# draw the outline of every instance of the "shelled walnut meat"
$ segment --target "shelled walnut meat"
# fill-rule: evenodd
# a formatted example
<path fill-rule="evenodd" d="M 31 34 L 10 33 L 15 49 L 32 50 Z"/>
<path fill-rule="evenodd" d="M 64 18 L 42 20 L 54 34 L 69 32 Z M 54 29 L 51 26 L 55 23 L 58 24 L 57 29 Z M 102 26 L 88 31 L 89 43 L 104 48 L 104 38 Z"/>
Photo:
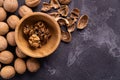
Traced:
<path fill-rule="evenodd" d="M 23 31 L 27 38 L 28 42 L 30 45 L 30 46 L 34 48 L 38 48 L 47 43 L 47 42 L 51 35 L 49 31 L 48 26 L 44 23 L 46 22 L 40 21 L 39 21 L 33 25 L 28 25 L 24 26 L 24 27 Z"/>

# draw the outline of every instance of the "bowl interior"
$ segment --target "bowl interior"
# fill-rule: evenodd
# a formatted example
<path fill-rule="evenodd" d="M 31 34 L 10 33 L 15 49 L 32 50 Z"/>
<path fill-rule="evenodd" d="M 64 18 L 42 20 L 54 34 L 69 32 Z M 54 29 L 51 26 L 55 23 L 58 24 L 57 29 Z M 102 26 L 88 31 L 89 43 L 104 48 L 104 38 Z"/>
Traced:
<path fill-rule="evenodd" d="M 16 42 L 18 46 L 22 51 L 24 53 L 29 56 L 39 58 L 47 56 L 54 52 L 58 46 L 60 42 L 60 37 L 61 33 L 60 28 L 58 24 L 52 17 L 47 14 L 39 12 L 40 13 L 33 13 L 26 16 L 22 18 L 15 31 L 16 32 L 15 36 Z M 27 24 L 34 24 L 39 21 L 43 21 L 49 26 L 47 26 L 51 34 L 51 36 L 46 44 L 41 47 L 42 48 L 32 49 L 28 43 L 28 42 L 25 37 L 23 31 L 23 27 Z"/>

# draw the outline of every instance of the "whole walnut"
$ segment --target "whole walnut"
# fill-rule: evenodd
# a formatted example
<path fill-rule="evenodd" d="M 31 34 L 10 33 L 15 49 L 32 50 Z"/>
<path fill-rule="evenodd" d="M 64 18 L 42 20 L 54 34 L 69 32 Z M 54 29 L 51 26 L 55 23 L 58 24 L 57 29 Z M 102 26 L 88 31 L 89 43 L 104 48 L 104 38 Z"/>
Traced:
<path fill-rule="evenodd" d="M 9 45 L 12 46 L 16 46 L 15 37 L 15 33 L 16 32 L 12 31 L 8 33 L 6 37 Z"/>
<path fill-rule="evenodd" d="M 22 17 L 30 13 L 33 13 L 32 9 L 28 7 L 25 5 L 24 5 L 20 7 L 18 11 L 19 15 Z"/>
<path fill-rule="evenodd" d="M 26 58 L 27 57 L 17 46 L 15 52 L 16 50 L 16 53 L 17 57 L 22 58 Z"/>
<path fill-rule="evenodd" d="M 38 61 L 34 58 L 31 58 L 27 60 L 26 63 L 28 71 L 32 72 L 36 72 L 40 67 L 40 65 Z"/>
<path fill-rule="evenodd" d="M 7 16 L 7 14 L 5 10 L 3 9 L 5 8 L 0 7 L 0 22 L 5 20 Z"/>
<path fill-rule="evenodd" d="M 22 74 L 26 71 L 26 66 L 25 61 L 20 58 L 17 58 L 14 63 L 14 66 L 17 73 Z"/>
<path fill-rule="evenodd" d="M 15 29 L 17 24 L 18 24 L 20 19 L 15 15 L 10 15 L 12 16 L 8 17 L 7 22 L 11 29 Z"/>
<path fill-rule="evenodd" d="M 35 7 L 39 5 L 41 1 L 42 0 L 25 0 L 25 4 L 30 7 Z"/>
<path fill-rule="evenodd" d="M 5 79 L 9 79 L 15 76 L 15 71 L 14 67 L 10 66 L 6 66 L 2 68 L 0 72 L 2 78 Z"/>
<path fill-rule="evenodd" d="M 60 4 L 67 5 L 72 1 L 70 0 L 59 0 Z"/>
<path fill-rule="evenodd" d="M 15 12 L 17 10 L 18 6 L 18 1 L 16 0 L 4 0 L 3 6 L 6 11 L 9 12 Z"/>
<path fill-rule="evenodd" d="M 14 57 L 14 56 L 10 51 L 4 50 L 6 51 L 2 51 L 0 54 L 0 62 L 4 64 L 9 64 L 13 61 Z"/>
<path fill-rule="evenodd" d="M 8 26 L 7 23 L 3 22 L 0 22 L 0 35 L 5 35 L 7 32 L 8 34 L 9 28 Z"/>
<path fill-rule="evenodd" d="M 6 49 L 8 45 L 7 42 L 7 40 L 2 36 L 0 36 L 0 51 L 2 51 Z"/>
<path fill-rule="evenodd" d="M 2 0 L 0 0 L 0 8 L 2 6 L 4 1 Z"/>

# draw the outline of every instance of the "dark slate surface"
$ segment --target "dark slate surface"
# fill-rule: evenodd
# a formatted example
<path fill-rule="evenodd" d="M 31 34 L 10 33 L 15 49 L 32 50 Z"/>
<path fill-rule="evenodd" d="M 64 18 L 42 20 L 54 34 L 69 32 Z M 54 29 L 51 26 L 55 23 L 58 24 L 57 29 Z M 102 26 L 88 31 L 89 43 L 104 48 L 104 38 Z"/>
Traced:
<path fill-rule="evenodd" d="M 90 19 L 89 22 L 88 27 L 84 30 L 81 31 L 77 30 L 72 34 L 72 40 L 73 41 L 68 44 L 61 42 L 61 43 L 58 49 L 51 56 L 41 59 L 40 58 L 41 68 L 38 72 L 34 73 L 32 73 L 26 72 L 25 74 L 21 75 L 17 75 L 13 78 L 10 80 L 120 80 L 120 36 L 119 38 L 120 30 L 120 0 L 72 0 L 72 2 L 70 5 L 70 9 L 76 8 L 77 7 L 81 10 L 81 14 L 88 14 Z M 32 9 L 35 11 L 40 11 L 41 4 L 37 7 Z M 19 0 L 19 5 L 23 5 L 24 4 L 24 0 Z M 40 0 L 43 1 L 49 1 L 47 0 Z"/>

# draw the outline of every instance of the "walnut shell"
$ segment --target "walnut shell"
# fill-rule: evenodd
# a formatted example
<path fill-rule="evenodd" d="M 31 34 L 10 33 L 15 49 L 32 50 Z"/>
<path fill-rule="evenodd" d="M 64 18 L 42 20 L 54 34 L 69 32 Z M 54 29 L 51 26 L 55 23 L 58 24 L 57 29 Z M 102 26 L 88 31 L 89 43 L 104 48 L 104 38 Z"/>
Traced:
<path fill-rule="evenodd" d="M 2 6 L 4 1 L 2 0 L 0 0 L 0 8 Z"/>
<path fill-rule="evenodd" d="M 7 42 L 7 40 L 2 36 L 0 36 L 0 51 L 2 51 L 6 49 L 8 45 Z"/>
<path fill-rule="evenodd" d="M 25 0 L 25 4 L 30 7 L 35 7 L 39 5 L 41 1 L 42 0 Z"/>
<path fill-rule="evenodd" d="M 15 29 L 17 24 L 18 24 L 20 19 L 15 15 L 10 15 L 12 16 L 8 17 L 7 22 L 9 25 L 11 29 Z"/>
<path fill-rule="evenodd" d="M 32 9 L 26 6 L 27 5 L 23 5 L 19 8 L 18 12 L 21 17 L 22 17 L 30 13 L 33 13 Z"/>
<path fill-rule="evenodd" d="M 75 18 L 67 17 L 67 19 L 69 23 L 67 26 L 68 27 L 69 27 L 76 23 L 77 21 L 77 19 Z"/>
<path fill-rule="evenodd" d="M 40 67 L 40 65 L 38 61 L 34 58 L 29 58 L 31 59 L 28 59 L 26 63 L 27 67 L 27 69 L 31 72 L 36 72 Z"/>
<path fill-rule="evenodd" d="M 67 27 L 68 32 L 73 32 L 76 28 L 76 24 L 75 23 L 71 25 L 72 26 Z"/>
<path fill-rule="evenodd" d="M 0 74 L 1 72 L 1 77 L 4 79 L 9 79 L 15 76 L 15 69 L 11 66 L 6 66 L 2 68 Z"/>
<path fill-rule="evenodd" d="M 7 16 L 7 14 L 5 10 L 1 7 L 0 8 L 0 22 L 5 20 Z"/>
<path fill-rule="evenodd" d="M 41 11 L 46 12 L 51 10 L 52 9 L 52 5 L 46 2 L 43 2 L 42 6 Z"/>
<path fill-rule="evenodd" d="M 69 21 L 67 19 L 60 17 L 59 17 L 57 21 L 60 26 L 67 25 L 69 25 Z M 57 19 L 57 18 L 56 17 L 56 19 Z"/>
<path fill-rule="evenodd" d="M 7 50 L 3 51 L 0 53 L 0 62 L 4 64 L 9 64 L 13 61 L 14 57 L 14 55 L 9 51 L 5 51 Z"/>
<path fill-rule="evenodd" d="M 6 35 L 4 34 L 8 33 L 9 29 L 8 24 L 4 22 L 0 22 L 0 35 Z"/>
<path fill-rule="evenodd" d="M 89 19 L 87 15 L 82 15 L 78 21 L 77 25 L 77 29 L 83 29 L 87 26 L 88 22 L 88 18 Z"/>
<path fill-rule="evenodd" d="M 60 4 L 67 5 L 72 1 L 70 0 L 59 0 Z"/>
<path fill-rule="evenodd" d="M 66 17 L 68 15 L 69 11 L 69 7 L 66 5 L 61 5 L 60 9 L 58 9 L 58 12 L 62 15 L 60 16 Z"/>
<path fill-rule="evenodd" d="M 17 10 L 18 6 L 18 1 L 16 0 L 4 0 L 3 6 L 6 11 L 9 12 L 15 12 Z"/>
<path fill-rule="evenodd" d="M 12 46 L 16 46 L 15 37 L 15 33 L 16 32 L 12 31 L 8 33 L 6 37 L 9 45 Z"/>
<path fill-rule="evenodd" d="M 23 74 L 26 70 L 26 66 L 25 61 L 19 58 L 17 58 L 14 63 L 14 65 L 15 69 L 18 74 Z"/>
<path fill-rule="evenodd" d="M 56 18 L 60 17 L 60 14 L 58 12 L 52 12 L 48 14 L 54 18 Z"/>
<path fill-rule="evenodd" d="M 80 10 L 77 8 L 75 8 L 71 11 L 70 16 L 71 18 L 75 18 L 78 19 L 80 15 Z"/>
<path fill-rule="evenodd" d="M 50 3 L 54 9 L 56 9 L 60 8 L 60 4 L 59 4 L 58 0 L 50 0 Z"/>
<path fill-rule="evenodd" d="M 22 58 L 26 58 L 27 57 L 17 46 L 16 49 L 16 53 L 17 57 Z"/>
<path fill-rule="evenodd" d="M 61 31 L 61 40 L 64 42 L 70 42 L 72 38 L 71 33 L 70 32 L 66 32 L 62 30 Z"/>

